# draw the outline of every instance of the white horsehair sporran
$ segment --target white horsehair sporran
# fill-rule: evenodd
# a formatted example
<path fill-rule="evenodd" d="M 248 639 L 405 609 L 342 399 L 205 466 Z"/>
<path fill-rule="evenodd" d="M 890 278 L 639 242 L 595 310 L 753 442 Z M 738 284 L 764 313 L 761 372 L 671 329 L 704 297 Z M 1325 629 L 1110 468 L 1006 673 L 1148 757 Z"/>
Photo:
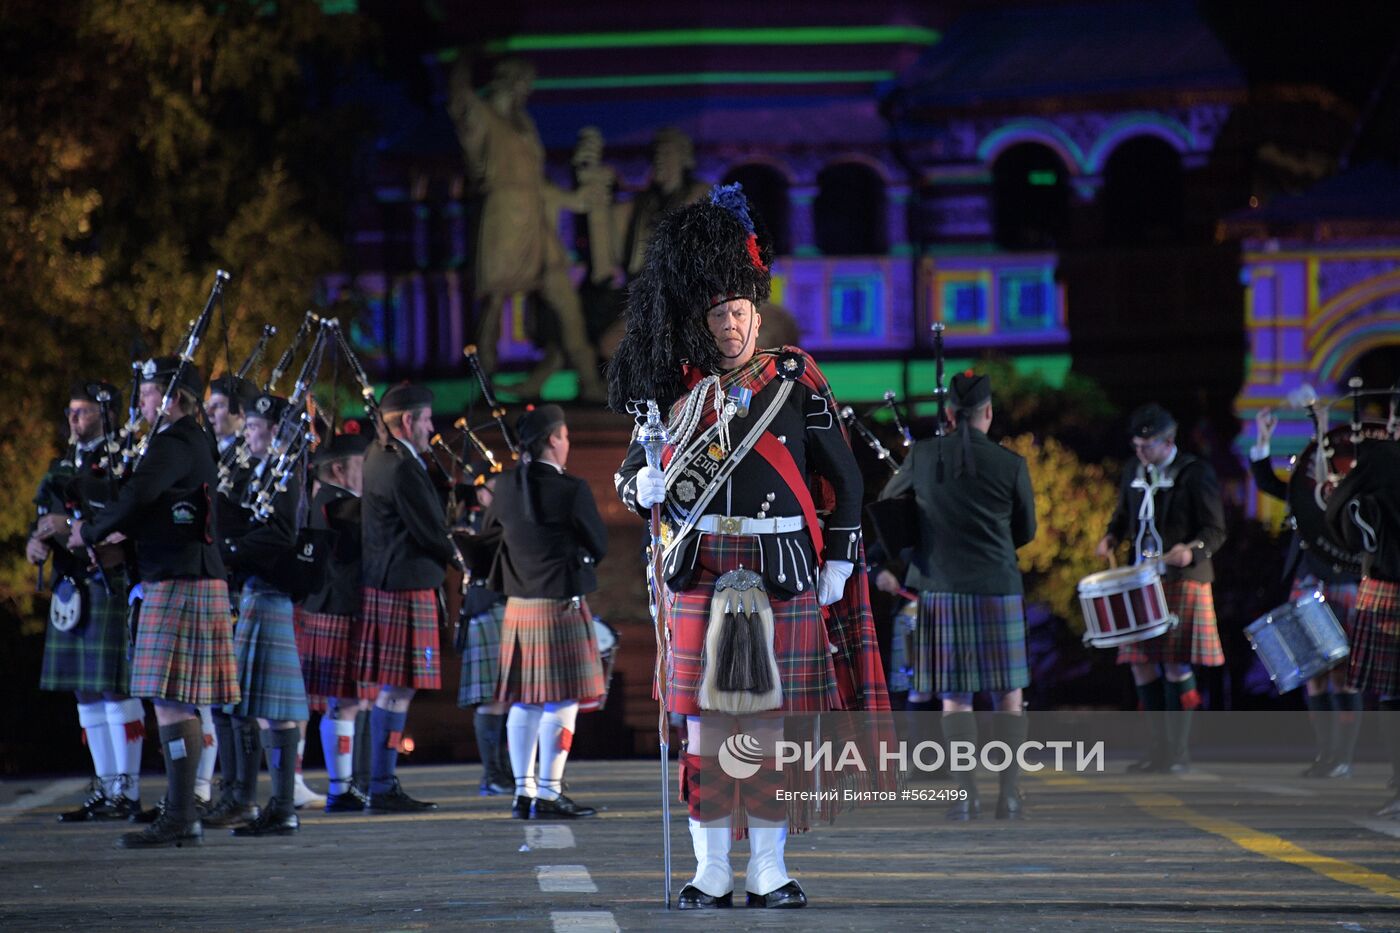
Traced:
<path fill-rule="evenodd" d="M 774 645 L 775 629 L 774 615 L 760 575 L 752 570 L 741 568 L 723 573 L 716 581 L 704 642 L 703 675 L 697 700 L 702 709 L 733 714 L 749 714 L 781 707 L 782 697 Z"/>

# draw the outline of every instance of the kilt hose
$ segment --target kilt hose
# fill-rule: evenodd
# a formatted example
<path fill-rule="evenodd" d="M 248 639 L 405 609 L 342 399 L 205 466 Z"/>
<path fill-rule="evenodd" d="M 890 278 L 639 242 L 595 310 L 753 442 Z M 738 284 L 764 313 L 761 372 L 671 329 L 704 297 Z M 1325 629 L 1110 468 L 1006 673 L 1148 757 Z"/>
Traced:
<path fill-rule="evenodd" d="M 1030 681 L 1027 660 L 1025 611 L 1023 597 L 1016 594 L 996 595 L 919 592 L 919 616 L 914 641 L 915 650 L 913 682 L 914 690 L 949 694 L 988 691 L 1002 693 L 1028 686 Z"/>
<path fill-rule="evenodd" d="M 505 601 L 499 601 L 486 611 L 468 619 L 465 646 L 462 655 L 462 664 L 457 705 L 463 709 L 494 702 L 500 667 L 501 634 L 505 611 Z"/>
<path fill-rule="evenodd" d="M 355 679 L 364 683 L 418 689 L 438 689 L 441 685 L 438 626 L 438 611 L 435 591 L 429 589 L 419 590 L 388 591 L 365 587 L 363 591 L 363 626 Z"/>
<path fill-rule="evenodd" d="M 1120 646 L 1118 650 L 1117 663 L 1171 663 L 1210 667 L 1222 666 L 1225 661 L 1222 644 L 1219 636 L 1211 583 L 1187 580 L 1164 581 L 1163 586 L 1168 610 L 1178 616 L 1178 625 L 1162 634 L 1147 640 Z"/>
<path fill-rule="evenodd" d="M 1358 691 L 1376 693 L 1382 696 L 1400 694 L 1400 584 L 1368 577 L 1360 582 L 1354 621 L 1347 681 Z"/>
<path fill-rule="evenodd" d="M 83 597 L 87 602 L 86 619 L 69 632 L 62 632 L 50 625 L 46 626 L 44 653 L 39 688 L 50 691 L 74 691 L 128 693 L 131 675 L 127 626 L 127 607 L 123 598 L 128 589 L 125 574 L 116 573 L 109 577 L 113 595 L 108 595 L 99 577 L 89 578 L 84 584 Z"/>
<path fill-rule="evenodd" d="M 670 634 L 666 692 L 668 711 L 692 716 L 710 712 L 701 709 L 697 701 L 705 664 L 703 648 L 715 581 L 724 573 L 741 567 L 756 568 L 762 566 L 757 540 L 749 536 L 704 535 L 697 549 L 694 585 L 681 592 L 666 591 L 666 619 Z M 769 597 L 774 617 L 774 653 L 777 661 L 784 711 L 817 712 L 841 708 L 843 704 L 815 589 L 785 600 Z"/>
<path fill-rule="evenodd" d="M 188 578 L 143 583 L 144 598 L 138 617 L 130 687 L 131 696 L 195 705 L 217 705 L 236 704 L 242 699 L 233 649 L 232 621 L 225 579 Z"/>
<path fill-rule="evenodd" d="M 297 606 L 294 614 L 297 650 L 309 707 L 313 710 L 325 712 L 328 699 L 357 697 L 360 687 L 354 676 L 362 621 L 351 615 L 307 612 Z"/>
<path fill-rule="evenodd" d="M 232 712 L 240 716 L 277 721 L 298 721 L 310 718 L 306 692 L 296 648 L 292 605 L 288 595 L 256 578 L 250 578 L 243 587 L 239 617 L 235 632 L 235 648 L 242 699 Z"/>
<path fill-rule="evenodd" d="M 1353 630 L 1359 587 L 1358 583 L 1328 583 L 1319 581 L 1311 575 L 1294 581 L 1289 598 L 1292 603 L 1307 596 L 1316 591 L 1320 591 L 1332 610 L 1349 642 L 1353 639 Z"/>
<path fill-rule="evenodd" d="M 583 600 L 576 610 L 571 599 L 528 599 L 509 597 L 506 602 L 501 624 L 499 666 L 495 695 L 496 701 L 531 704 L 600 698 L 605 691 L 600 654 L 591 613 Z"/>

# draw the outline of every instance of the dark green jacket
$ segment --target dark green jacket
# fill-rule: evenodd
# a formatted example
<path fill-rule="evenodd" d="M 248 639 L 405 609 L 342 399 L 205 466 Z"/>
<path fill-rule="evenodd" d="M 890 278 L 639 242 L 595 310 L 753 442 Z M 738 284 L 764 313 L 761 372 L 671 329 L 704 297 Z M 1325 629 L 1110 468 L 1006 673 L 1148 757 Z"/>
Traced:
<path fill-rule="evenodd" d="M 913 491 L 919 515 L 919 542 L 911 558 L 906 584 L 921 591 L 989 595 L 1012 595 L 1024 592 L 1015 550 L 1033 539 L 1036 532 L 1034 496 L 1026 462 L 1022 457 L 988 439 L 984 433 L 965 426 L 943 438 L 929 438 L 917 443 L 881 494 L 882 500 Z M 961 469 L 961 431 L 971 430 L 968 447 L 977 468 L 975 475 Z M 937 482 L 936 470 L 941 444 L 944 482 Z"/>

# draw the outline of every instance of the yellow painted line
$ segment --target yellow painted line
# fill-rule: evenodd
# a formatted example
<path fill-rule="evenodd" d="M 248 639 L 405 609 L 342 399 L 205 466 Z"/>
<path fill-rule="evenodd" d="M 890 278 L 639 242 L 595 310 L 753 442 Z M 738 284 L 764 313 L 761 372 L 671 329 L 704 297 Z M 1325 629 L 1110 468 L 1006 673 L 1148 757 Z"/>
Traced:
<path fill-rule="evenodd" d="M 1184 823 L 1207 833 L 1218 836 L 1247 851 L 1278 861 L 1304 868 L 1338 882 L 1362 888 L 1382 896 L 1400 899 L 1400 879 L 1342 860 L 1312 852 L 1273 834 L 1258 830 L 1231 820 L 1206 816 L 1187 807 L 1180 799 L 1168 794 L 1142 792 L 1129 790 L 1120 782 L 1102 782 L 1071 775 L 1058 775 L 1041 779 L 1045 785 L 1055 787 L 1092 787 L 1097 790 L 1123 794 L 1142 810 L 1163 820 Z"/>

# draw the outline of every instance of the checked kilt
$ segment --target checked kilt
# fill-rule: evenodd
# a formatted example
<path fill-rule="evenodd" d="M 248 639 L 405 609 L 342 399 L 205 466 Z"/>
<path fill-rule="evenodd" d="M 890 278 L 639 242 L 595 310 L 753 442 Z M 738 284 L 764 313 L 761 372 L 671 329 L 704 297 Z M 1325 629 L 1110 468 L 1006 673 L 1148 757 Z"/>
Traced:
<path fill-rule="evenodd" d="M 1181 579 L 1172 581 L 1163 580 L 1163 586 L 1168 610 L 1178 616 L 1178 625 L 1159 636 L 1143 641 L 1120 646 L 1118 650 L 1117 663 L 1172 663 L 1211 667 L 1222 666 L 1225 661 L 1217 626 L 1211 583 Z"/>
<path fill-rule="evenodd" d="M 704 670 L 703 646 L 715 581 L 721 574 L 743 566 L 756 569 L 761 566 L 759 543 L 755 537 L 705 534 L 698 545 L 693 586 L 681 592 L 667 590 L 665 598 L 670 650 L 668 660 L 667 709 L 675 713 L 695 716 L 707 712 L 698 706 L 698 694 Z M 814 712 L 842 708 L 843 703 L 815 588 L 784 601 L 770 596 L 774 619 L 774 651 L 778 665 L 783 711 Z"/>
<path fill-rule="evenodd" d="M 505 601 L 498 601 L 486 611 L 468 619 L 465 646 L 462 655 L 461 673 L 457 705 L 463 709 L 494 702 L 499 675 L 501 651 L 501 632 L 506 609 Z"/>
<path fill-rule="evenodd" d="M 1025 612 L 1023 597 L 1017 594 L 997 595 L 919 592 L 919 616 L 914 638 L 913 679 L 914 689 L 923 692 L 937 691 L 941 694 L 958 694 L 988 691 L 1002 693 L 1028 686 L 1030 681 L 1027 660 Z"/>
<path fill-rule="evenodd" d="M 438 611 L 435 592 L 431 589 L 392 591 L 366 587 L 362 591 L 363 628 L 355 674 L 356 680 L 371 684 L 423 689 L 438 689 L 441 685 L 438 627 Z"/>
<path fill-rule="evenodd" d="M 1400 584 L 1368 577 L 1360 582 L 1352 633 L 1348 677 L 1348 683 L 1360 692 L 1373 692 L 1383 696 L 1400 694 Z"/>
<path fill-rule="evenodd" d="M 1355 614 L 1359 588 L 1358 583 L 1325 583 L 1310 574 L 1294 581 L 1289 598 L 1290 602 L 1294 602 L 1320 590 L 1324 598 L 1331 608 L 1349 642 L 1352 640 Z"/>
<path fill-rule="evenodd" d="M 226 580 L 213 578 L 186 578 L 143 583 L 144 598 L 138 617 L 130 690 L 131 696 L 198 705 L 238 704 L 241 696 L 233 650 L 232 623 Z"/>
<path fill-rule="evenodd" d="M 85 583 L 83 597 L 87 602 L 86 619 L 73 630 L 63 632 L 47 624 L 39 688 L 50 691 L 75 691 L 127 693 L 130 685 L 130 665 L 127 629 L 127 608 L 122 598 L 128 589 L 124 574 L 113 574 L 110 579 L 113 595 L 109 596 L 99 577 L 91 577 Z"/>
<path fill-rule="evenodd" d="M 309 707 L 313 710 L 325 712 L 329 699 L 358 697 L 359 687 L 354 675 L 362 622 L 352 615 L 308 612 L 297 606 L 295 612 L 296 646 Z"/>
<path fill-rule="evenodd" d="M 495 697 L 497 701 L 531 704 L 600 698 L 605 692 L 599 649 L 591 614 L 585 600 L 576 609 L 570 599 L 528 599 L 509 597 L 506 602 L 501 624 L 499 666 Z"/>
<path fill-rule="evenodd" d="M 235 632 L 235 649 L 242 700 L 232 711 L 237 715 L 279 721 L 295 721 L 310 718 L 307 697 L 296 647 L 292 604 L 287 594 L 256 578 L 250 578 L 243 587 L 238 621 Z"/>

